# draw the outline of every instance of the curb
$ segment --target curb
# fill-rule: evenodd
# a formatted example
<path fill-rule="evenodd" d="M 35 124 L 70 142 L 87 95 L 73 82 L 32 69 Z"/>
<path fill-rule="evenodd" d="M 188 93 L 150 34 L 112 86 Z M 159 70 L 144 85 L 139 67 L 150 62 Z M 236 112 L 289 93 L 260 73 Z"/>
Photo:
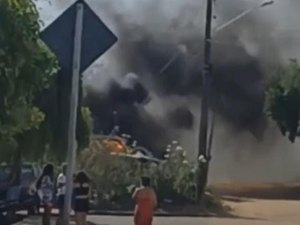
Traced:
<path fill-rule="evenodd" d="M 221 217 L 225 215 L 223 214 L 208 212 L 191 213 L 187 212 L 171 212 L 159 211 L 154 214 L 155 217 Z M 95 216 L 120 216 L 118 217 L 125 216 L 133 216 L 135 212 L 131 211 L 127 211 L 107 210 L 90 210 L 88 213 L 88 215 Z M 58 216 L 58 212 L 51 212 L 52 216 L 56 217 Z M 71 216 L 74 216 L 73 212 L 72 214 L 71 212 Z M 41 213 L 37 214 L 40 215 L 40 214 Z"/>
<path fill-rule="evenodd" d="M 153 215 L 156 217 L 217 217 L 217 215 L 212 213 L 179 213 L 181 212 L 176 213 L 158 212 Z M 133 212 L 127 211 L 109 211 L 95 210 L 91 210 L 89 213 L 89 215 L 95 216 L 99 215 L 100 216 L 133 216 L 134 214 Z"/>

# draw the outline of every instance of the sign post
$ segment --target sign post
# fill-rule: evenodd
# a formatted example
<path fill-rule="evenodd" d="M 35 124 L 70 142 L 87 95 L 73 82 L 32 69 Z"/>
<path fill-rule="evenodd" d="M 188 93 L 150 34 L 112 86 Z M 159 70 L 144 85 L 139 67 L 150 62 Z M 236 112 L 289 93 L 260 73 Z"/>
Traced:
<path fill-rule="evenodd" d="M 71 208 L 72 199 L 73 181 L 73 175 L 75 170 L 76 158 L 76 131 L 77 113 L 79 93 L 80 73 L 81 54 L 83 22 L 83 15 L 84 5 L 81 3 L 76 3 L 76 19 L 75 24 L 74 47 L 73 57 L 72 80 L 71 92 L 70 103 L 70 113 L 68 127 L 68 142 L 67 140 L 68 145 L 67 158 L 68 164 L 66 178 L 66 193 L 65 198 L 63 224 L 65 225 L 69 225 Z"/>
<path fill-rule="evenodd" d="M 61 122 L 68 120 L 67 130 L 63 129 L 67 126 L 63 124 L 59 133 L 67 143 L 65 148 L 67 148 L 67 162 L 68 164 L 66 176 L 67 180 L 65 200 L 65 206 L 63 222 L 64 225 L 69 225 L 72 199 L 73 185 L 73 175 L 75 171 L 77 150 L 76 134 L 77 128 L 77 119 L 80 106 L 78 102 L 79 96 L 80 75 L 97 59 L 112 46 L 117 42 L 117 38 L 106 26 L 84 0 L 78 0 L 71 6 L 41 33 L 41 38 L 57 57 L 61 71 L 58 76 L 62 76 L 64 82 L 58 86 L 59 92 L 65 94 L 59 97 L 63 99 L 69 99 L 63 103 L 69 107 L 63 107 L 58 113 Z M 66 114 L 68 119 L 65 118 Z"/>

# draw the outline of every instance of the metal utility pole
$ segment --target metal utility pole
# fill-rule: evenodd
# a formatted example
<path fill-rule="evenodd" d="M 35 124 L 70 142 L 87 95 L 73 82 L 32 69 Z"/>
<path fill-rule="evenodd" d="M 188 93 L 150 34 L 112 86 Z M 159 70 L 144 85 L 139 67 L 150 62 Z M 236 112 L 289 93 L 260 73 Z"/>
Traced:
<path fill-rule="evenodd" d="M 70 221 L 71 204 L 72 200 L 73 184 L 73 176 L 75 168 L 76 160 L 76 152 L 77 148 L 76 139 L 76 134 L 77 114 L 79 94 L 80 73 L 81 55 L 82 36 L 83 26 L 83 18 L 84 6 L 81 2 L 76 5 L 76 14 L 75 31 L 73 53 L 73 71 L 71 91 L 70 102 L 70 114 L 68 128 L 68 149 L 67 162 L 68 162 L 66 178 L 66 186 L 65 205 L 63 223 L 65 225 L 69 225 Z"/>
<path fill-rule="evenodd" d="M 198 160 L 197 185 L 197 198 L 199 204 L 203 198 L 203 197 L 207 183 L 210 157 L 210 153 L 208 151 L 208 93 L 210 84 L 211 74 L 211 26 L 212 20 L 213 0 L 207 0 L 206 18 L 204 46 L 204 58 L 202 76 L 202 91 L 201 114 L 200 120 L 199 141 Z"/>
<path fill-rule="evenodd" d="M 72 78 L 71 86 L 70 105 L 67 106 L 69 110 L 68 129 L 68 134 L 67 161 L 68 165 L 67 170 L 67 178 L 64 215 L 63 222 L 64 225 L 69 225 L 70 220 L 71 204 L 73 185 L 73 179 L 74 169 L 76 165 L 76 151 L 77 147 L 76 138 L 76 129 L 78 106 L 80 79 L 81 73 L 86 70 L 89 66 L 112 46 L 116 43 L 118 39 L 101 20 L 87 3 L 83 0 L 77 0 L 69 7 L 40 34 L 42 39 L 57 57 L 61 70 L 66 73 L 65 76 L 71 76 Z M 72 71 L 72 76 L 67 72 Z"/>

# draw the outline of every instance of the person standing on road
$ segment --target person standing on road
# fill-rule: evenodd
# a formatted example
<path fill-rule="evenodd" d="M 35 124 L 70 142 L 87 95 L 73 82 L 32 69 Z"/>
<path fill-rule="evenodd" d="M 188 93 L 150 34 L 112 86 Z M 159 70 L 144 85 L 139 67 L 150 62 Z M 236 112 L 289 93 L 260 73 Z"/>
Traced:
<path fill-rule="evenodd" d="M 86 220 L 87 214 L 89 210 L 89 204 L 90 184 L 91 180 L 88 176 L 84 171 L 80 171 L 75 175 L 74 182 L 74 188 L 73 192 L 74 198 L 74 208 L 76 223 L 76 225 L 86 225 Z"/>
<path fill-rule="evenodd" d="M 157 197 L 155 192 L 153 188 L 150 187 L 150 178 L 146 177 L 142 177 L 141 180 L 141 187 L 137 188 L 134 193 L 132 197 L 135 203 L 134 220 L 134 224 L 137 225 L 152 225 L 154 211 L 157 206 Z"/>
<path fill-rule="evenodd" d="M 62 225 L 63 219 L 64 205 L 66 190 L 66 173 L 67 165 L 63 163 L 61 173 L 58 175 L 56 183 L 57 191 L 57 204 L 59 212 L 59 214 L 56 223 L 58 225 Z"/>
<path fill-rule="evenodd" d="M 38 195 L 40 199 L 40 201 L 44 208 L 44 212 L 42 218 L 42 224 L 45 225 L 50 225 L 52 206 L 53 208 L 54 188 L 54 168 L 52 164 L 47 164 L 44 168 L 42 173 L 38 180 L 37 179 L 37 184 L 36 186 L 38 191 Z"/>

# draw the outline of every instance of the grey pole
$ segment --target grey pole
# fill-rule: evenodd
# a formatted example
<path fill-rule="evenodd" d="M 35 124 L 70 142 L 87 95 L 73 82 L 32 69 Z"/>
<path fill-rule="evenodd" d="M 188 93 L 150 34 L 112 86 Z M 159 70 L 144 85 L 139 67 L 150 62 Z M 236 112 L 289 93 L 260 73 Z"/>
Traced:
<path fill-rule="evenodd" d="M 201 112 L 200 119 L 199 140 L 198 159 L 197 184 L 197 199 L 199 203 L 201 201 L 204 193 L 207 182 L 208 176 L 208 167 L 209 161 L 207 149 L 208 147 L 208 103 L 209 80 L 211 79 L 211 26 L 212 20 L 213 0 L 207 0 L 206 19 L 205 33 L 204 48 L 204 58 L 202 76 L 202 93 Z"/>
<path fill-rule="evenodd" d="M 72 200 L 73 182 L 73 177 L 76 161 L 76 151 L 77 147 L 76 138 L 77 111 L 78 107 L 80 72 L 81 54 L 81 48 L 83 24 L 83 20 L 84 6 L 82 3 L 78 3 L 76 9 L 76 16 L 75 31 L 74 42 L 73 65 L 72 84 L 71 88 L 70 107 L 70 114 L 68 128 L 68 145 L 67 160 L 68 164 L 66 178 L 66 186 L 65 205 L 63 223 L 65 225 L 69 225 L 70 221 L 71 205 Z"/>

